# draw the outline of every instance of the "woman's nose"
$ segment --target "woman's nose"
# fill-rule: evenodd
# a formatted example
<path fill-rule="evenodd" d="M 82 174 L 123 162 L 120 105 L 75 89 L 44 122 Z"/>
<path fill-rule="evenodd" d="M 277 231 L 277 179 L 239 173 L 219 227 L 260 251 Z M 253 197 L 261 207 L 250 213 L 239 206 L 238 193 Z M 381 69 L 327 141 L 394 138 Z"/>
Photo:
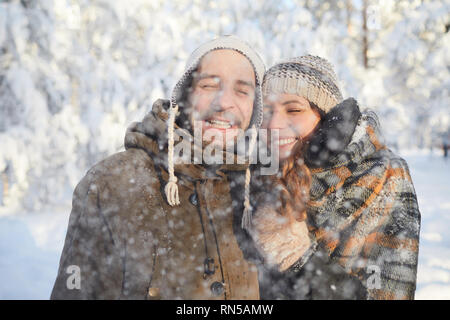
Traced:
<path fill-rule="evenodd" d="M 270 119 L 268 120 L 266 128 L 271 129 L 281 129 L 285 127 L 287 123 L 285 115 L 281 112 L 277 110 L 275 110 L 271 115 Z"/>

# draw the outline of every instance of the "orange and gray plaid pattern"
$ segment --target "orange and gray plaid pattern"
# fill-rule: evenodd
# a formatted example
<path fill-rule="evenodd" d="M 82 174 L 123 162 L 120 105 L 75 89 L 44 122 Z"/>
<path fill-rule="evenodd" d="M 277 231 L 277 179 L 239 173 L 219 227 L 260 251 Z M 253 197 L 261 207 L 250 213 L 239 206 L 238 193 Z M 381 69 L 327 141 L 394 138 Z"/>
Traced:
<path fill-rule="evenodd" d="M 415 192 L 406 162 L 386 147 L 381 138 L 378 121 L 374 113 L 364 112 L 360 118 L 351 142 L 345 150 L 346 157 L 335 157 L 332 167 L 312 169 L 313 182 L 311 188 L 311 198 L 308 211 L 308 224 L 318 243 L 329 255 L 350 273 L 360 278 L 367 289 L 369 299 L 413 299 L 416 285 L 420 223 L 420 215 Z"/>

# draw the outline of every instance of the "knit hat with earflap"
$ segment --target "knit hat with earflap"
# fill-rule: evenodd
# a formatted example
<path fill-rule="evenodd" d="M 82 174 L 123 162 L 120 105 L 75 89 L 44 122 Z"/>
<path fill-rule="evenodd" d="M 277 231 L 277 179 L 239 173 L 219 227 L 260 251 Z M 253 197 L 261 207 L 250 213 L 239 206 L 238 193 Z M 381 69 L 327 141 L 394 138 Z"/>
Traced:
<path fill-rule="evenodd" d="M 253 67 L 255 74 L 255 97 L 253 110 L 249 127 L 251 131 L 251 136 L 248 155 L 252 154 L 256 141 L 257 128 L 261 126 L 263 114 L 262 89 L 261 85 L 265 70 L 265 66 L 259 55 L 246 43 L 237 37 L 231 35 L 217 38 L 203 44 L 192 53 L 188 60 L 185 71 L 180 79 L 175 86 L 171 96 L 168 124 L 168 161 L 169 181 L 165 187 L 165 193 L 169 204 L 172 206 L 180 204 L 178 193 L 177 179 L 174 173 L 174 157 L 173 153 L 174 139 L 174 125 L 179 106 L 183 108 L 182 102 L 190 85 L 193 74 L 197 69 L 202 58 L 208 53 L 215 50 L 226 49 L 234 50 L 245 56 L 249 61 Z M 251 217 L 249 196 L 250 180 L 250 169 L 247 167 L 245 182 L 245 193 L 244 212 L 242 222 L 243 228 L 248 228 L 251 223 Z"/>
<path fill-rule="evenodd" d="M 341 92 L 339 88 L 337 78 L 332 65 L 326 60 L 318 56 L 306 55 L 280 62 L 273 66 L 266 72 L 263 83 L 263 94 L 267 96 L 284 93 L 299 95 L 318 106 L 318 108 L 327 113 L 335 106 L 343 100 Z"/>

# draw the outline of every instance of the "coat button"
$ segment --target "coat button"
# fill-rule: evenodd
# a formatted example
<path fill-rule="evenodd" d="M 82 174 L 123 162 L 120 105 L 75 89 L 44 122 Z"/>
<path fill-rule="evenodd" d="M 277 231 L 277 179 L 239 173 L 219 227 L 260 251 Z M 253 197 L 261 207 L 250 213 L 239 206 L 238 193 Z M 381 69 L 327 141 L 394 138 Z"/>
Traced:
<path fill-rule="evenodd" d="M 160 296 L 160 289 L 156 287 L 150 287 L 148 291 L 148 297 L 151 299 L 158 299 Z"/>
<path fill-rule="evenodd" d="M 213 295 L 218 296 L 222 295 L 224 291 L 224 284 L 221 282 L 216 281 L 214 282 L 213 282 L 210 288 L 213 294 Z"/>
<path fill-rule="evenodd" d="M 214 259 L 209 257 L 204 260 L 204 274 L 203 276 L 205 280 L 208 276 L 215 274 L 215 270 Z"/>
<path fill-rule="evenodd" d="M 198 194 L 194 193 L 189 197 L 189 200 L 191 203 L 192 204 L 195 206 L 197 206 L 198 202 L 197 195 Z"/>

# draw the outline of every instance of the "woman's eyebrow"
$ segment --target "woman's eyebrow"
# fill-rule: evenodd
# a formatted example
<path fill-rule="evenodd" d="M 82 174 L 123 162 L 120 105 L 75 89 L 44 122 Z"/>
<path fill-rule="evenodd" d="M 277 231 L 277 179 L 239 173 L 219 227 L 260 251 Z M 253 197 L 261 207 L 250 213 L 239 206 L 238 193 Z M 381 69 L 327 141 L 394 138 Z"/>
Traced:
<path fill-rule="evenodd" d="M 287 105 L 292 103 L 296 103 L 302 105 L 302 103 L 300 101 L 296 100 L 290 100 L 283 102 L 282 105 Z"/>

